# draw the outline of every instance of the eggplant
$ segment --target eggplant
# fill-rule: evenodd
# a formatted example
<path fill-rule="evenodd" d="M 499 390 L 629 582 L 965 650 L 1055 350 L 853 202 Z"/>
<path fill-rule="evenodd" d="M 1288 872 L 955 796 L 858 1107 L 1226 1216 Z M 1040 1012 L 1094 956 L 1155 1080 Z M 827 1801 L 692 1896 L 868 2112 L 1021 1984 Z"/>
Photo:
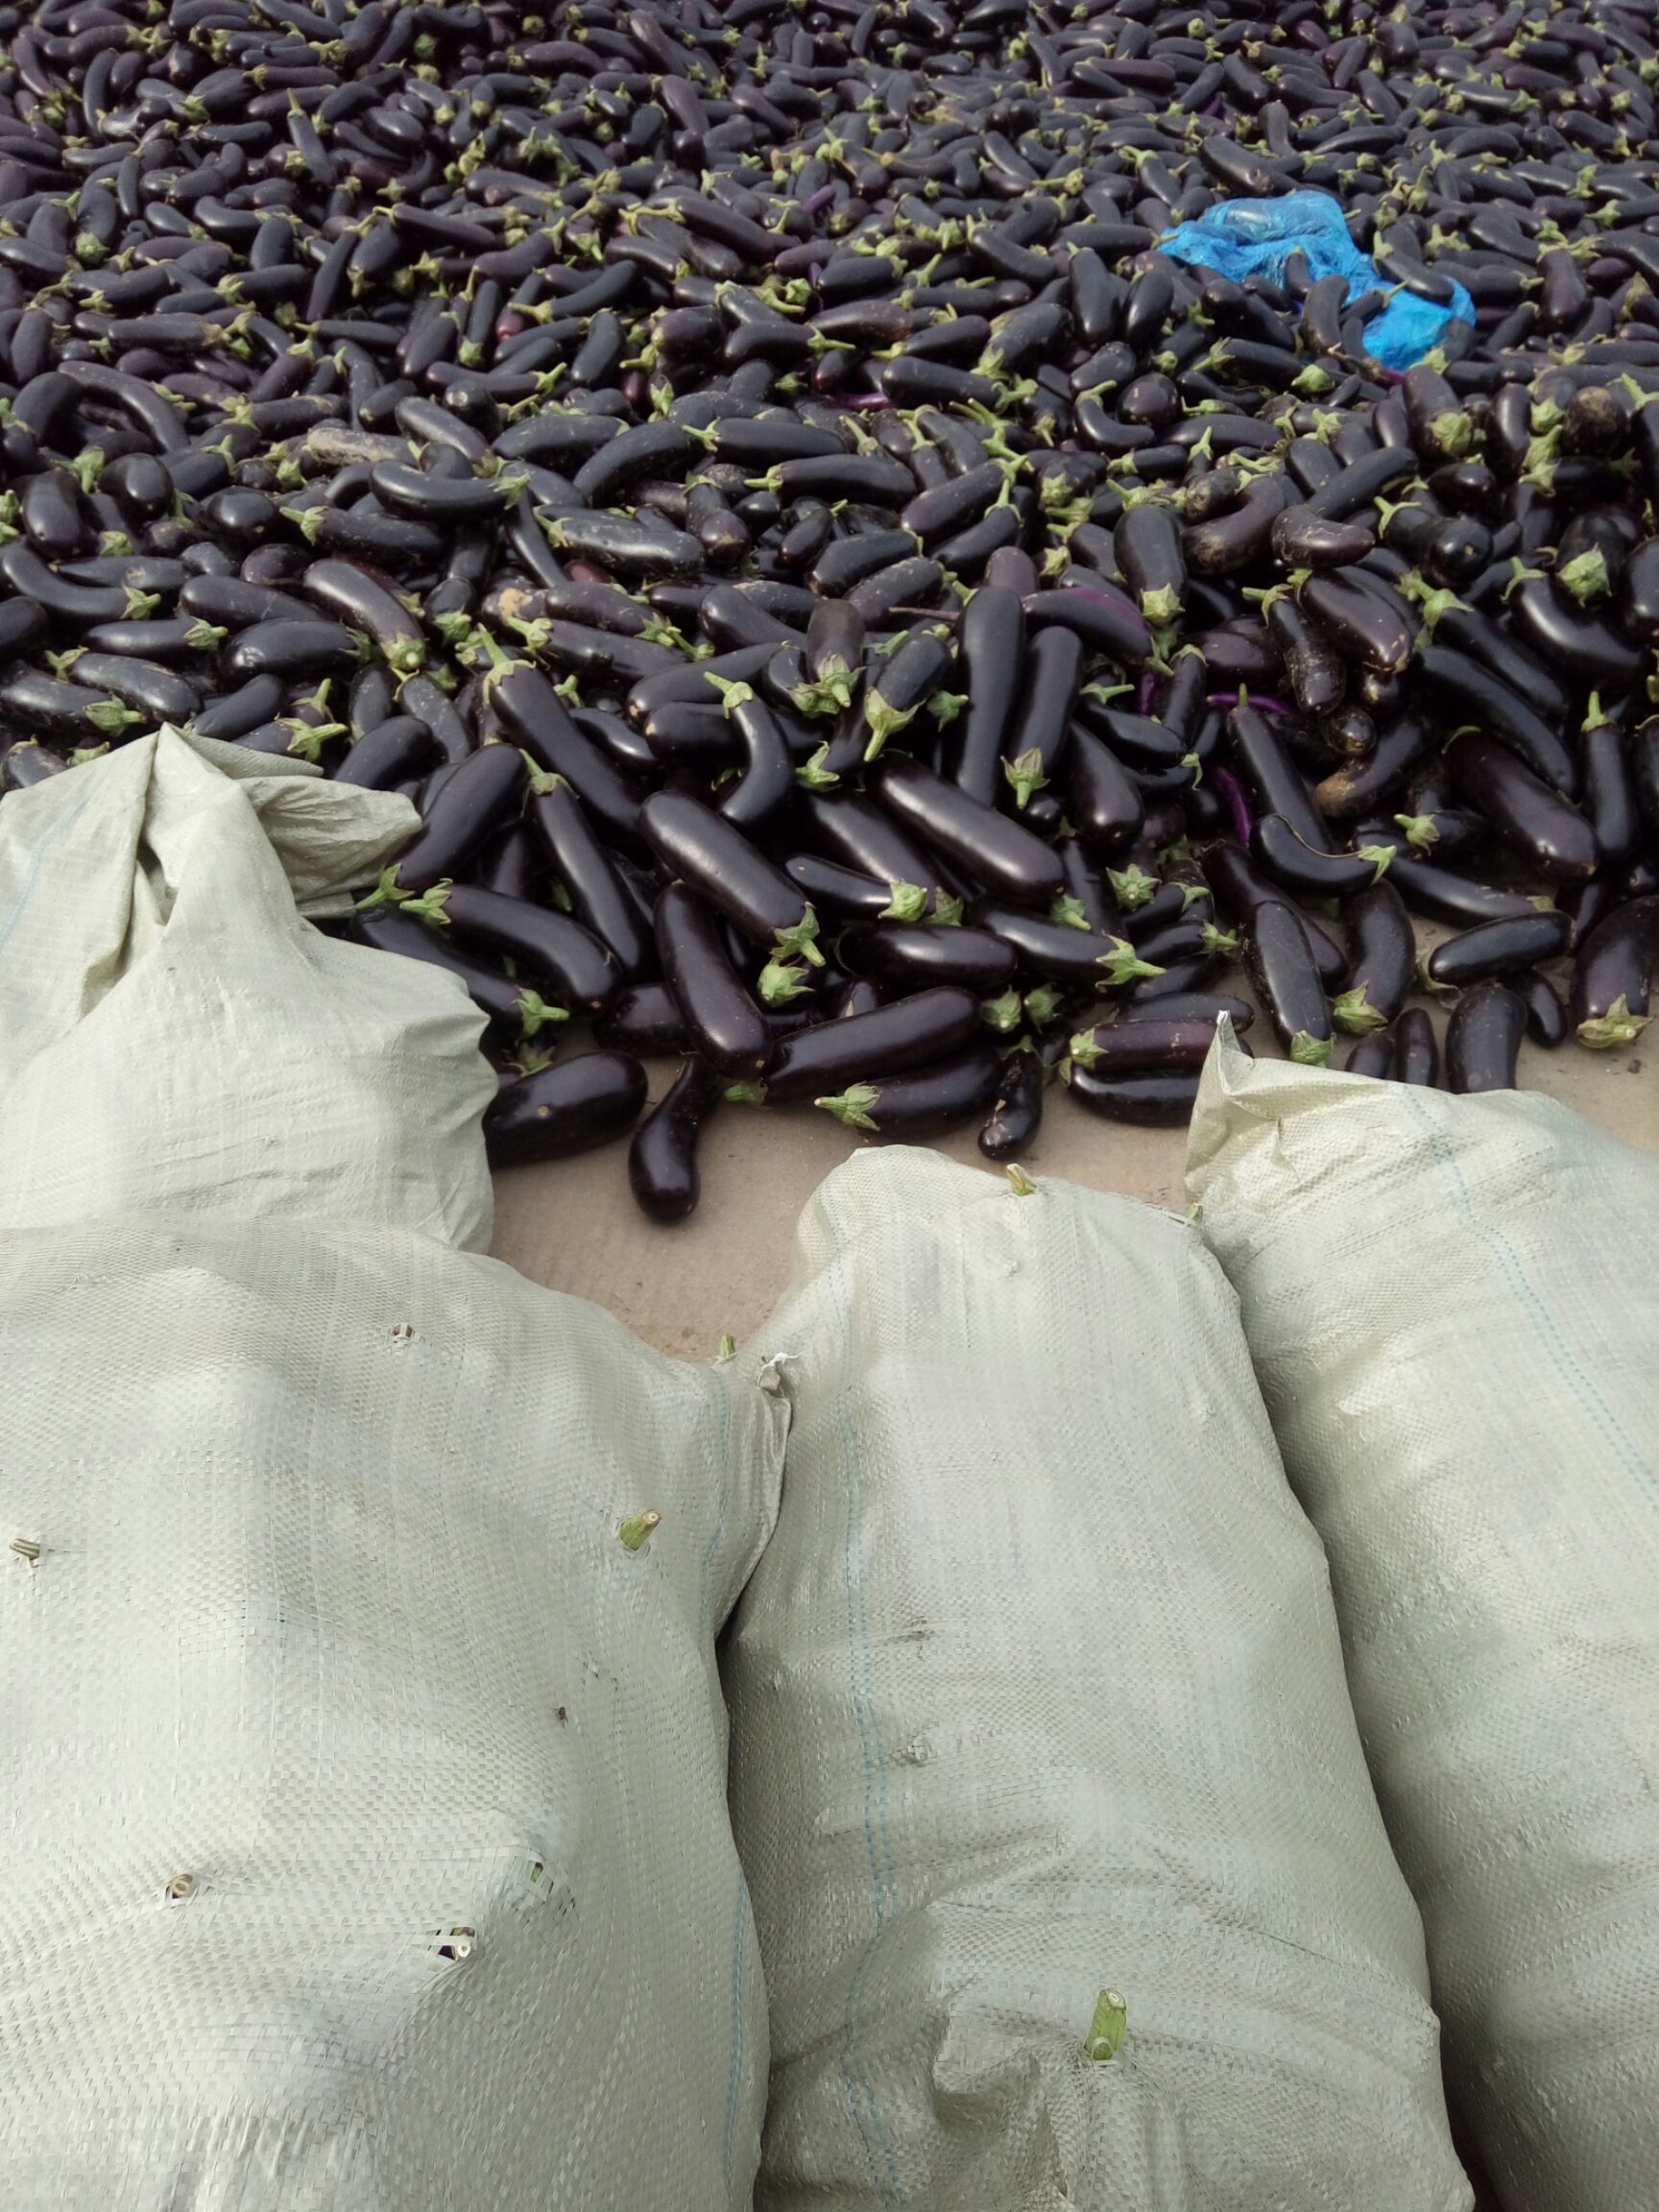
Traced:
<path fill-rule="evenodd" d="M 1199 1077 L 1174 1071 L 1103 1075 L 1072 1062 L 1066 1076 L 1070 1094 L 1091 1113 L 1107 1119 L 1143 1126 L 1180 1125 L 1188 1120 L 1196 1098 Z"/>
<path fill-rule="evenodd" d="M 1569 917 L 1551 909 L 1484 922 L 1447 938 L 1429 954 L 1424 965 L 1428 980 L 1435 987 L 1459 987 L 1528 968 L 1564 952 L 1572 931 Z"/>
<path fill-rule="evenodd" d="M 1127 936 L 1099 935 L 1011 907 L 985 905 L 976 910 L 976 924 L 1013 948 L 1025 967 L 1045 979 L 1105 991 L 1165 973 L 1157 964 L 1144 959 Z"/>
<path fill-rule="evenodd" d="M 493 1100 L 484 1115 L 484 1136 L 493 1166 L 526 1165 L 584 1152 L 626 1134 L 637 1123 L 645 1102 L 648 1082 L 641 1063 L 625 1053 L 596 1049 L 562 1061 L 511 1082 Z"/>
<path fill-rule="evenodd" d="M 688 1035 L 700 1054 L 729 1078 L 751 1081 L 759 1076 L 772 1049 L 772 1033 L 728 956 L 711 910 L 689 885 L 674 881 L 657 899 L 655 918 L 656 942 L 663 972 Z"/>
<path fill-rule="evenodd" d="M 1331 1005 L 1333 1022 L 1344 1033 L 1363 1035 L 1386 1028 L 1398 1019 L 1411 989 L 1415 972 L 1415 940 L 1410 919 L 1396 886 L 1384 876 L 1354 895 L 1344 905 L 1342 916 L 1349 942 L 1350 963 L 1343 989 Z"/>
<path fill-rule="evenodd" d="M 812 1102 L 852 1128 L 874 1135 L 918 1136 L 942 1132 L 984 1114 L 997 1095 L 1000 1071 L 998 1057 L 990 1044 L 979 1044 L 920 1070 L 870 1077 L 851 1083 L 838 1094 L 818 1095 Z"/>
<path fill-rule="evenodd" d="M 1214 1022 L 1148 1015 L 1142 1019 L 1092 1026 L 1071 1037 L 1069 1052 L 1073 1066 L 1103 1076 L 1158 1072 L 1168 1074 L 1190 1073 L 1202 1067 L 1214 1039 Z"/>
<path fill-rule="evenodd" d="M 1064 891 L 1064 872 L 1052 850 L 1031 831 L 905 756 L 894 756 L 880 761 L 871 773 L 869 786 L 884 806 L 926 843 L 969 873 L 991 893 L 1019 903 L 1046 907 Z"/>
<path fill-rule="evenodd" d="M 924 1068 L 974 1042 L 981 1025 L 980 1000 L 972 991 L 940 985 L 865 1014 L 845 1017 L 798 1031 L 775 1045 L 764 1081 L 768 1103 L 786 1104 L 833 1094 L 834 1089 Z"/>
<path fill-rule="evenodd" d="M 1446 1070 L 1449 1089 L 1463 1095 L 1516 1088 L 1519 1050 L 1527 1029 L 1526 1008 L 1521 998 L 1502 981 L 1490 977 L 1461 994 L 1453 1009 L 1446 1032 Z"/>
<path fill-rule="evenodd" d="M 667 1094 L 637 1128 L 629 1149 L 629 1181 L 636 1202 L 650 1218 L 664 1225 L 682 1220 L 695 1210 L 701 1191 L 695 1148 L 704 1123 L 719 1100 L 723 1089 L 719 1072 L 707 1060 L 695 1055 L 687 1059 Z"/>
<path fill-rule="evenodd" d="M 1392 847 L 1363 847 L 1351 854 L 1318 852 L 1310 847 L 1282 817 L 1270 814 L 1261 817 L 1253 827 L 1250 849 L 1252 855 L 1268 875 L 1290 891 L 1314 899 L 1347 899 L 1377 879 L 1394 857 Z"/>
<path fill-rule="evenodd" d="M 384 876 L 376 899 L 421 899 L 442 881 L 462 875 L 493 832 L 520 810 L 525 785 L 525 759 L 511 746 L 486 745 L 458 764 L 427 809 L 419 834 L 392 870 Z"/>
<path fill-rule="evenodd" d="M 1576 883 L 1595 876 L 1604 857 L 1592 824 L 1498 741 L 1473 729 L 1455 735 L 1444 756 L 1455 788 L 1537 874 L 1554 882 Z"/>
<path fill-rule="evenodd" d="M 573 1012 L 600 1014 L 616 994 L 620 979 L 608 951 L 584 926 L 569 917 L 475 885 L 440 882 L 419 902 L 409 902 L 404 909 L 435 927 L 453 929 L 457 938 L 509 958 Z"/>
<path fill-rule="evenodd" d="M 1392 1078 L 1410 1086 L 1433 1088 L 1439 1081 L 1439 1051 L 1433 1028 L 1427 1012 L 1419 1006 L 1404 1011 L 1395 1026 L 1392 1047 Z"/>
<path fill-rule="evenodd" d="M 594 1037 L 599 1044 L 638 1054 L 685 1054 L 691 1050 L 691 1041 L 677 1000 L 668 983 L 659 981 L 637 985 L 619 994 L 594 1022 Z"/>
<path fill-rule="evenodd" d="M 629 983 L 638 981 L 652 964 L 652 943 L 612 858 L 597 836 L 572 785 L 565 778 L 541 770 L 524 756 L 530 770 L 527 820 L 558 882 L 565 888 L 575 915 L 608 950 L 621 977 Z M 485 746 L 472 759 L 486 758 L 493 749 Z"/>
<path fill-rule="evenodd" d="M 1006 1055 L 1001 1061 L 994 1102 L 977 1139 L 979 1150 L 990 1160 L 1005 1162 L 1019 1158 L 1033 1143 L 1041 1126 L 1046 1070 L 1038 1053 L 1022 1046 Z"/>
<path fill-rule="evenodd" d="M 1386 1080 L 1394 1077 L 1396 1065 L 1396 1046 L 1393 1038 L 1386 1030 L 1361 1036 L 1350 1049 L 1342 1064 L 1344 1072 L 1359 1074 L 1370 1078 Z"/>
<path fill-rule="evenodd" d="M 1651 971 L 1659 952 L 1659 893 L 1638 898 L 1610 913 L 1586 934 L 1575 954 L 1569 1006 L 1578 1041 L 1593 1049 L 1619 1049 L 1635 1042 L 1648 1020 Z"/>
<path fill-rule="evenodd" d="M 1305 1065 L 1323 1066 L 1329 1061 L 1332 1044 L 1331 1011 L 1301 921 L 1292 908 L 1277 901 L 1258 904 L 1249 915 L 1246 962 L 1256 993 L 1287 1056 Z"/>
<path fill-rule="evenodd" d="M 489 1031 L 514 1046 L 528 1043 L 568 1018 L 566 1009 L 549 1003 L 536 991 L 457 950 L 437 931 L 394 907 L 382 907 L 354 915 L 351 934 L 359 942 L 380 950 L 419 960 L 453 974 L 487 1018 Z"/>
<path fill-rule="evenodd" d="M 1005 989 L 1013 982 L 1018 962 L 1014 949 L 990 931 L 974 927 L 892 921 L 849 934 L 840 945 L 841 958 L 854 972 L 910 988 L 935 984 L 957 984 L 988 996 Z"/>
<path fill-rule="evenodd" d="M 640 826 L 648 843 L 663 866 L 681 877 L 757 945 L 767 947 L 774 962 L 785 963 L 795 958 L 820 964 L 815 912 L 791 880 L 728 822 L 688 795 L 662 791 L 653 795 L 640 809 Z"/>

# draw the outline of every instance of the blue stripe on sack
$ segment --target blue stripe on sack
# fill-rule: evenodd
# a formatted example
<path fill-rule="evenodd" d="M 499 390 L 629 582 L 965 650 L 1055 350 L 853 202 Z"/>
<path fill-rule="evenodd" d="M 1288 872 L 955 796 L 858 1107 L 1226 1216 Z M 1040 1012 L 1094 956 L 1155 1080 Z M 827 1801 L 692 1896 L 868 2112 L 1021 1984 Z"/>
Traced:
<path fill-rule="evenodd" d="M 1608 1400 L 1575 1360 L 1545 1299 L 1530 1282 L 1513 1245 L 1501 1229 L 1479 1217 L 1452 1145 L 1410 1085 L 1403 1088 L 1407 1107 L 1423 1127 L 1433 1155 L 1470 1228 L 1493 1253 L 1521 1310 L 1528 1317 L 1554 1368 L 1633 1479 L 1651 1488 L 1659 1481 L 1654 1467 L 1627 1433 Z"/>
<path fill-rule="evenodd" d="M 41 838 L 33 851 L 17 899 L 0 930 L 0 951 L 4 949 L 21 920 L 35 889 L 47 855 L 59 839 L 66 833 L 90 803 L 93 793 L 90 787 L 80 802 L 67 813 L 60 818 Z"/>
<path fill-rule="evenodd" d="M 864 1587 L 856 1563 L 854 1538 L 864 1490 L 863 1471 L 848 1412 L 850 1377 L 844 1371 L 837 1393 L 837 1418 L 849 1476 L 843 1543 L 843 1575 L 846 1599 L 851 1701 L 860 1739 L 864 1782 L 864 1826 L 871 1871 L 876 1932 L 849 1981 L 843 2022 L 842 2075 L 850 2112 L 863 2142 L 872 2185 L 885 2202 L 901 2206 L 906 2201 L 894 2150 L 871 2077 L 856 2053 L 864 1986 L 885 1930 L 897 1911 L 898 1900 L 887 1812 L 887 1777 L 873 1746 L 873 1657 Z M 851 1312 L 837 1292 L 843 1347 L 850 1344 Z M 820 1194 L 834 1227 L 832 1203 Z"/>

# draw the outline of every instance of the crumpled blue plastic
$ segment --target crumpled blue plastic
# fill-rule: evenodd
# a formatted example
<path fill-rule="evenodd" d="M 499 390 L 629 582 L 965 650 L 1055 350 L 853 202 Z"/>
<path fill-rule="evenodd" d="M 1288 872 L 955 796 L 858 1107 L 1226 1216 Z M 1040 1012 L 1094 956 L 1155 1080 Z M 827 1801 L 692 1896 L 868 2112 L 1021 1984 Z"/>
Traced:
<path fill-rule="evenodd" d="M 1300 249 L 1314 278 L 1339 274 L 1347 279 L 1349 300 L 1389 283 L 1354 243 L 1337 200 L 1322 191 L 1303 190 L 1269 199 L 1240 199 L 1225 202 L 1160 239 L 1158 250 L 1177 261 L 1208 267 L 1238 282 L 1254 274 L 1279 279 L 1288 257 Z M 1435 347 L 1447 322 L 1455 317 L 1474 323 L 1475 307 L 1467 291 L 1453 279 L 1453 303 L 1442 306 L 1401 289 L 1364 327 L 1365 343 L 1374 360 L 1391 371 L 1404 372 Z"/>

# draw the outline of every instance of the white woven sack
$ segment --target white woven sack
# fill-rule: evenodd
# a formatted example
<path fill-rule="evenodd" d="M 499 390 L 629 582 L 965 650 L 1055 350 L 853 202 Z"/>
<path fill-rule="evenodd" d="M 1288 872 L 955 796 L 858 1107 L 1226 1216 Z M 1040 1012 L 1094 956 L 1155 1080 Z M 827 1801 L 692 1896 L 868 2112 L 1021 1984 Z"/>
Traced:
<path fill-rule="evenodd" d="M 893 1150 L 857 1157 L 825 1182 L 802 1219 L 793 1286 L 762 1342 L 781 1361 L 793 1410 L 780 1527 L 742 1600 L 728 1655 L 733 1818 L 759 1926 L 771 2018 L 772 2091 L 757 2206 L 765 2212 L 1453 2212 L 1470 2200 L 1449 2142 L 1417 1914 L 1388 1851 L 1347 1700 L 1323 1556 L 1284 1481 L 1227 1286 L 1194 1233 L 1171 1216 L 1055 1183 L 1027 1197 L 929 1153 Z M 1115 2057 L 1085 2053 L 1092 2028 L 1115 2039 L 1106 1990 L 1123 1999 L 1127 2029 Z"/>
<path fill-rule="evenodd" d="M 725 1732 L 712 1644 L 772 1522 L 784 1408 L 725 1367 L 694 1368 L 653 1354 L 596 1308 L 542 1291 L 460 1244 L 489 1222 L 477 1108 L 492 1087 L 465 994 L 436 971 L 324 939 L 297 919 L 282 864 L 302 888 L 371 877 L 409 830 L 404 803 L 304 781 L 284 793 L 165 734 L 0 805 L 0 1512 L 25 1551 L 0 1553 L 5 1828 L 0 1834 L 0 2203 L 25 2212 L 741 2212 L 758 2157 L 766 2030 L 752 1919 L 725 1807 Z"/>
<path fill-rule="evenodd" d="M 1328 1546 L 1353 1695 L 1391 1837 L 1422 1910 L 1453 2083 L 1509 2212 L 1635 2212 L 1659 2200 L 1659 1166 L 1551 1099 L 1513 1092 L 1463 1097 L 1264 1061 L 1249 1063 L 1227 1042 L 1211 1056 L 1193 1126 L 1187 1174 L 1211 1244 L 1231 1277 L 1291 1479 Z"/>

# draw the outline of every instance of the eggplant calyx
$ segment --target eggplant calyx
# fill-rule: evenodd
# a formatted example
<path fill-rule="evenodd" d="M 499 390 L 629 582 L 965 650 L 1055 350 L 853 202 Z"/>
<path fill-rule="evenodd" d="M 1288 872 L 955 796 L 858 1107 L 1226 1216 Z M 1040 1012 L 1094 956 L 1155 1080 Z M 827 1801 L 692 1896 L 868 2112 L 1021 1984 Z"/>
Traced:
<path fill-rule="evenodd" d="M 1138 979 L 1151 978 L 1165 973 L 1163 967 L 1142 959 L 1131 943 L 1124 939 L 1116 937 L 1111 940 L 1112 950 L 1100 956 L 1095 964 L 1105 972 L 1105 981 L 1099 988 L 1118 987 Z"/>
<path fill-rule="evenodd" d="M 1428 957 L 1420 955 L 1415 964 L 1415 983 L 1417 988 L 1426 994 L 1442 998 L 1456 996 L 1456 986 L 1441 981 L 1434 977 L 1430 969 Z"/>
<path fill-rule="evenodd" d="M 1009 1163 L 1005 1169 L 1011 1195 L 1020 1198 L 1028 1197 L 1037 1193 L 1038 1184 L 1016 1163 Z"/>
<path fill-rule="evenodd" d="M 1582 607 L 1606 595 L 1610 586 L 1604 554 L 1599 547 L 1593 547 L 1571 560 L 1556 571 L 1555 582 Z"/>
<path fill-rule="evenodd" d="M 736 709 L 753 701 L 756 695 L 752 686 L 744 682 L 728 679 L 706 673 L 704 680 L 716 690 L 723 711 L 729 715 Z"/>
<path fill-rule="evenodd" d="M 1388 1026 L 1388 1017 L 1369 1001 L 1367 985 L 1362 984 L 1339 995 L 1332 1003 L 1332 1017 L 1334 1023 L 1344 1034 L 1358 1036 L 1370 1034 Z"/>
<path fill-rule="evenodd" d="M 1166 585 L 1142 594 L 1139 603 L 1142 613 L 1154 630 L 1171 630 L 1179 621 L 1182 612 L 1181 596 L 1175 587 Z"/>
<path fill-rule="evenodd" d="M 444 878 L 421 897 L 410 897 L 397 892 L 395 882 L 396 872 L 392 871 L 381 878 L 382 889 L 390 879 L 394 885 L 391 895 L 397 900 L 402 910 L 435 926 L 449 926 L 446 905 L 448 895 L 453 887 L 452 878 Z M 373 903 L 378 894 L 363 904 Z"/>
<path fill-rule="evenodd" d="M 548 1002 L 538 993 L 527 988 L 519 994 L 518 1002 L 521 1039 L 527 1040 L 534 1037 L 545 1026 L 562 1023 L 571 1019 L 568 1010 Z"/>
<path fill-rule="evenodd" d="M 1408 844 L 1418 851 L 1427 851 L 1439 841 L 1441 834 L 1433 814 L 1397 814 L 1392 818 L 1404 833 Z"/>
<path fill-rule="evenodd" d="M 962 923 L 964 912 L 964 903 L 961 899 L 940 890 L 935 896 L 933 918 L 936 924 L 943 926 L 957 926 Z"/>
<path fill-rule="evenodd" d="M 762 1003 L 768 1007 L 787 1005 L 806 994 L 811 989 L 804 968 L 794 962 L 773 959 L 764 966 L 757 980 L 757 990 Z"/>
<path fill-rule="evenodd" d="M 853 1084 L 841 1094 L 819 1096 L 813 1100 L 814 1106 L 832 1115 L 846 1126 L 873 1133 L 878 1133 L 878 1125 L 869 1111 L 878 1103 L 879 1094 L 871 1084 Z"/>
<path fill-rule="evenodd" d="M 1039 985 L 1025 995 L 1024 1005 L 1027 1019 L 1040 1029 L 1054 1020 L 1064 1003 L 1064 995 L 1051 985 Z"/>
<path fill-rule="evenodd" d="M 654 1509 L 648 1509 L 623 1519 L 618 1525 L 617 1535 L 624 1549 L 631 1552 L 638 1552 L 661 1524 L 661 1514 Z"/>
<path fill-rule="evenodd" d="M 725 1087 L 721 1094 L 724 1101 L 728 1103 L 759 1106 L 764 1104 L 766 1096 L 766 1087 L 763 1082 L 744 1080 L 734 1082 Z"/>
<path fill-rule="evenodd" d="M 1156 879 L 1133 863 L 1127 870 L 1107 869 L 1107 878 L 1119 908 L 1126 912 L 1133 912 L 1145 904 L 1156 893 L 1159 887 Z"/>
<path fill-rule="evenodd" d="M 1634 1044 L 1647 1023 L 1648 1016 L 1631 1014 L 1626 995 L 1621 994 L 1603 1016 L 1587 1019 L 1576 1025 L 1576 1035 L 1580 1043 L 1593 1051 L 1615 1049 Z"/>
<path fill-rule="evenodd" d="M 1332 1040 L 1319 1039 L 1305 1031 L 1298 1031 L 1290 1041 L 1288 1054 L 1291 1061 L 1298 1065 L 1322 1068 L 1328 1064 L 1332 1053 Z"/>
<path fill-rule="evenodd" d="M 1380 881 L 1396 855 L 1395 847 L 1381 845 L 1366 845 L 1356 849 L 1356 856 L 1367 861 L 1373 867 L 1373 882 Z"/>
<path fill-rule="evenodd" d="M 1092 1070 L 1102 1056 L 1100 1047 L 1094 1041 L 1094 1031 L 1091 1028 L 1087 1028 L 1072 1035 L 1069 1041 L 1069 1053 L 1068 1064 L 1080 1066 L 1087 1070 Z"/>
<path fill-rule="evenodd" d="M 998 997 L 981 1001 L 981 1018 L 987 1025 L 999 1034 L 1010 1034 L 1019 1024 L 1023 1010 L 1019 991 L 1012 986 Z"/>
<path fill-rule="evenodd" d="M 1094 2062 L 1113 2062 L 1120 2049 L 1126 2032 L 1126 2002 L 1118 1992 L 1108 1988 L 1100 1991 L 1090 2027 L 1084 2040 L 1084 2056 Z"/>
<path fill-rule="evenodd" d="M 890 705 L 878 691 L 870 694 L 865 701 L 864 715 L 870 733 L 864 754 L 865 762 L 874 761 L 881 753 L 889 739 L 904 728 L 914 718 L 917 709 L 899 709 Z"/>
<path fill-rule="evenodd" d="M 1226 929 L 1214 923 L 1203 924 L 1201 940 L 1203 951 L 1211 955 L 1237 956 L 1240 949 L 1240 941 L 1237 933 Z"/>
<path fill-rule="evenodd" d="M 1025 809 L 1033 793 L 1046 787 L 1048 781 L 1041 750 L 1033 746 L 1012 759 L 1004 759 L 1002 765 L 1004 777 L 1015 792 L 1017 808 L 1022 811 Z"/>
<path fill-rule="evenodd" d="M 839 775 L 824 766 L 830 752 L 829 744 L 825 743 L 803 764 L 795 769 L 795 780 L 810 790 L 822 790 L 834 787 L 840 781 Z"/>
<path fill-rule="evenodd" d="M 941 690 L 932 694 L 928 702 L 929 711 L 940 724 L 948 726 L 956 719 L 969 703 L 969 695 Z"/>
<path fill-rule="evenodd" d="M 1090 929 L 1090 922 L 1080 901 L 1072 895 L 1063 895 L 1054 901 L 1049 910 L 1049 920 L 1060 926 L 1085 932 Z"/>
<path fill-rule="evenodd" d="M 793 959 L 804 959 L 811 966 L 823 965 L 823 954 L 817 944 L 818 921 L 813 906 L 808 902 L 804 907 L 801 920 L 794 925 L 779 928 L 774 934 L 772 958 L 775 962 L 786 963 Z"/>
<path fill-rule="evenodd" d="M 894 879 L 888 884 L 892 895 L 887 906 L 880 910 L 878 919 L 913 924 L 922 922 L 926 916 L 928 894 L 926 888 L 901 879 Z"/>

